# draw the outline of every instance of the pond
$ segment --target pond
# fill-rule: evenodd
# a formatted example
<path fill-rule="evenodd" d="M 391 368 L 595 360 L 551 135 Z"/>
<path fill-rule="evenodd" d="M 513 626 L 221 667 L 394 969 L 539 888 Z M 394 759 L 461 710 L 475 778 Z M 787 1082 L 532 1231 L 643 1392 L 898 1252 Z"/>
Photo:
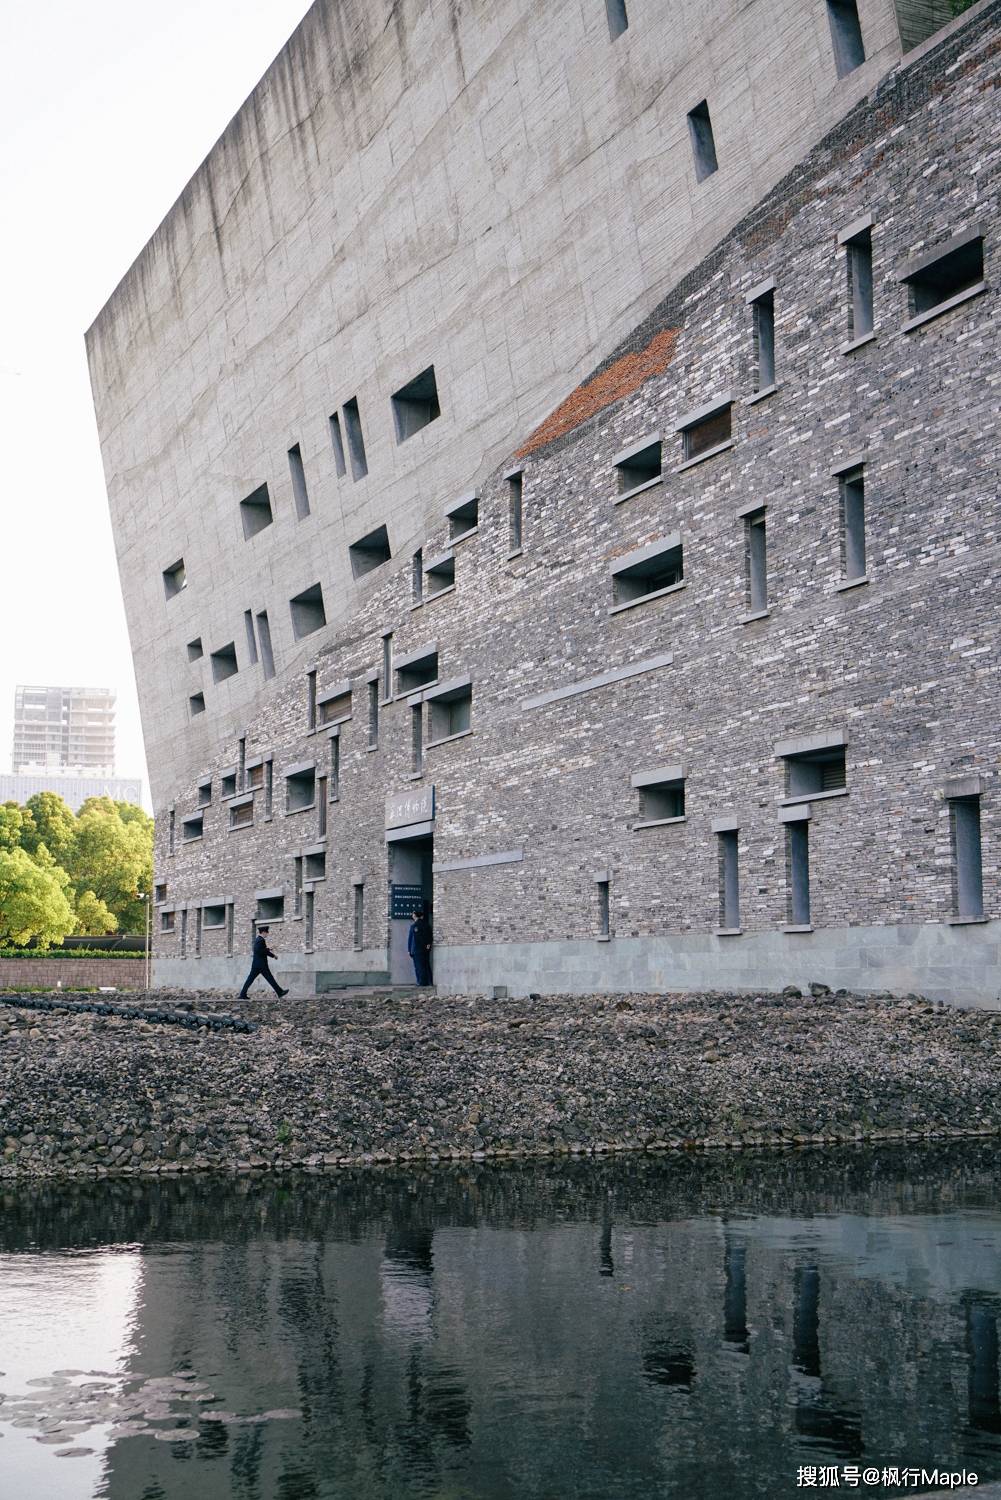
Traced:
<path fill-rule="evenodd" d="M 1001 1478 L 998 1327 L 1001 1316 L 1001 1219 L 993 1144 L 760 1156 L 611 1159 L 228 1180 L 205 1178 L 7 1187 L 0 1197 L 0 1497 L 11 1500 L 529 1500 L 630 1500 L 634 1497 L 783 1497 L 835 1485 L 871 1497 L 933 1489 L 906 1471 L 975 1472 L 982 1482 Z"/>

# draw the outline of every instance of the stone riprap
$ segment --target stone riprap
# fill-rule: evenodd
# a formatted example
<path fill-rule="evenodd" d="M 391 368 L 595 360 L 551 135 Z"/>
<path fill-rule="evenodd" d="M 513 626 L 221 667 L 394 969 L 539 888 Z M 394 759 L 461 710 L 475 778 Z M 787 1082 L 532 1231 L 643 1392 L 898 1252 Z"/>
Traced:
<path fill-rule="evenodd" d="M 853 996 L 816 987 L 810 994 L 549 996 L 518 1002 L 474 996 L 400 997 L 382 993 L 276 1005 L 262 998 L 239 1008 L 239 1017 L 258 1023 L 253 1033 L 211 1028 L 209 1019 L 237 1011 L 229 997 L 183 995 L 205 1021 L 197 1029 L 88 1011 L 3 1008 L 0 1019 L 0 1177 L 339 1167 L 358 1164 L 704 1148 L 791 1147 L 831 1142 L 994 1134 L 1001 1131 L 1001 1099 L 996 1086 L 1001 1014 L 957 1012 L 917 997 Z M 150 1008 L 174 1013 L 182 996 L 148 996 Z"/>

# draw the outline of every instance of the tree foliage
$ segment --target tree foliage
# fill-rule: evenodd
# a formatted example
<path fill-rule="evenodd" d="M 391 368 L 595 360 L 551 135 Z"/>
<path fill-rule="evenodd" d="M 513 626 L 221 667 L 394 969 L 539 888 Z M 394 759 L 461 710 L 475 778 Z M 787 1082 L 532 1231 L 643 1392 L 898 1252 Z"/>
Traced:
<path fill-rule="evenodd" d="M 88 798 L 76 816 L 58 794 L 42 791 L 22 806 L 11 802 L 0 805 L 0 855 L 8 856 L 0 886 L 0 947 L 55 943 L 71 932 L 103 934 L 117 931 L 142 933 L 145 928 L 145 904 L 141 895 L 151 893 L 153 820 L 139 807 L 105 798 Z"/>

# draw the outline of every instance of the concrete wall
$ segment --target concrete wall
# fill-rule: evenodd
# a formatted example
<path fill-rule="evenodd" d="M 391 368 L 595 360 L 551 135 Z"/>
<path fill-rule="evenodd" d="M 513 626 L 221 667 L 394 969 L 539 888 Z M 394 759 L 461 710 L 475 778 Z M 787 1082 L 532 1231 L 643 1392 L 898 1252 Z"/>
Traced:
<path fill-rule="evenodd" d="M 894 64 L 901 51 L 893 0 L 859 0 L 867 62 L 841 80 L 836 73 L 826 6 L 818 0 L 662 4 L 660 0 L 631 0 L 629 30 L 612 42 L 603 0 L 481 0 L 460 6 L 453 0 L 319 0 L 223 136 L 90 329 L 88 350 L 156 808 L 178 794 L 279 691 L 248 658 L 243 612 L 267 610 L 280 676 L 302 667 L 312 645 L 293 641 L 288 600 L 319 581 L 329 621 L 354 611 L 372 594 L 373 579 L 352 580 L 347 546 L 386 523 L 397 570 L 456 497 L 479 484 L 520 439 Z M 401 446 L 396 443 L 389 396 L 433 363 L 443 416 Z M 357 396 L 367 451 L 367 478 L 337 477 L 327 418 Z M 711 108 L 720 170 L 696 183 L 686 113 L 705 98 Z M 275 521 L 245 542 L 238 503 L 267 482 Z M 299 444 L 312 508 L 307 520 L 296 520 L 287 451 Z M 214 684 L 208 654 L 235 642 L 239 673 Z M 183 593 L 166 600 L 161 572 L 183 557 L 188 581 Z M 207 711 L 190 720 L 189 697 L 204 691 Z M 189 664 L 186 644 L 198 637 L 206 654 Z"/>
<path fill-rule="evenodd" d="M 89 959 L 5 958 L 0 961 L 0 992 L 12 987 L 62 988 L 67 990 L 98 988 L 112 985 L 118 989 L 137 990 L 145 987 L 145 960 L 141 958 L 107 960 Z"/>

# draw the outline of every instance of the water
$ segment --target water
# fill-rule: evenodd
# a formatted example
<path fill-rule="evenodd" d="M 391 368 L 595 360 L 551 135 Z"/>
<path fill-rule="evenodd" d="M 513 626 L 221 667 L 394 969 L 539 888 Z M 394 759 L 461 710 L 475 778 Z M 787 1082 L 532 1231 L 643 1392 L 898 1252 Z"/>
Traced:
<path fill-rule="evenodd" d="M 768 1158 L 636 1159 L 261 1180 L 129 1182 L 7 1190 L 0 1196 L 0 1488 L 2 1500 L 582 1500 L 802 1495 L 800 1468 L 832 1471 L 880 1469 L 879 1483 L 856 1486 L 856 1495 L 913 1494 L 932 1485 L 882 1483 L 883 1468 L 975 1471 L 982 1481 L 1001 1477 L 998 1326 L 1001 1315 L 1001 1216 L 992 1145 Z"/>

